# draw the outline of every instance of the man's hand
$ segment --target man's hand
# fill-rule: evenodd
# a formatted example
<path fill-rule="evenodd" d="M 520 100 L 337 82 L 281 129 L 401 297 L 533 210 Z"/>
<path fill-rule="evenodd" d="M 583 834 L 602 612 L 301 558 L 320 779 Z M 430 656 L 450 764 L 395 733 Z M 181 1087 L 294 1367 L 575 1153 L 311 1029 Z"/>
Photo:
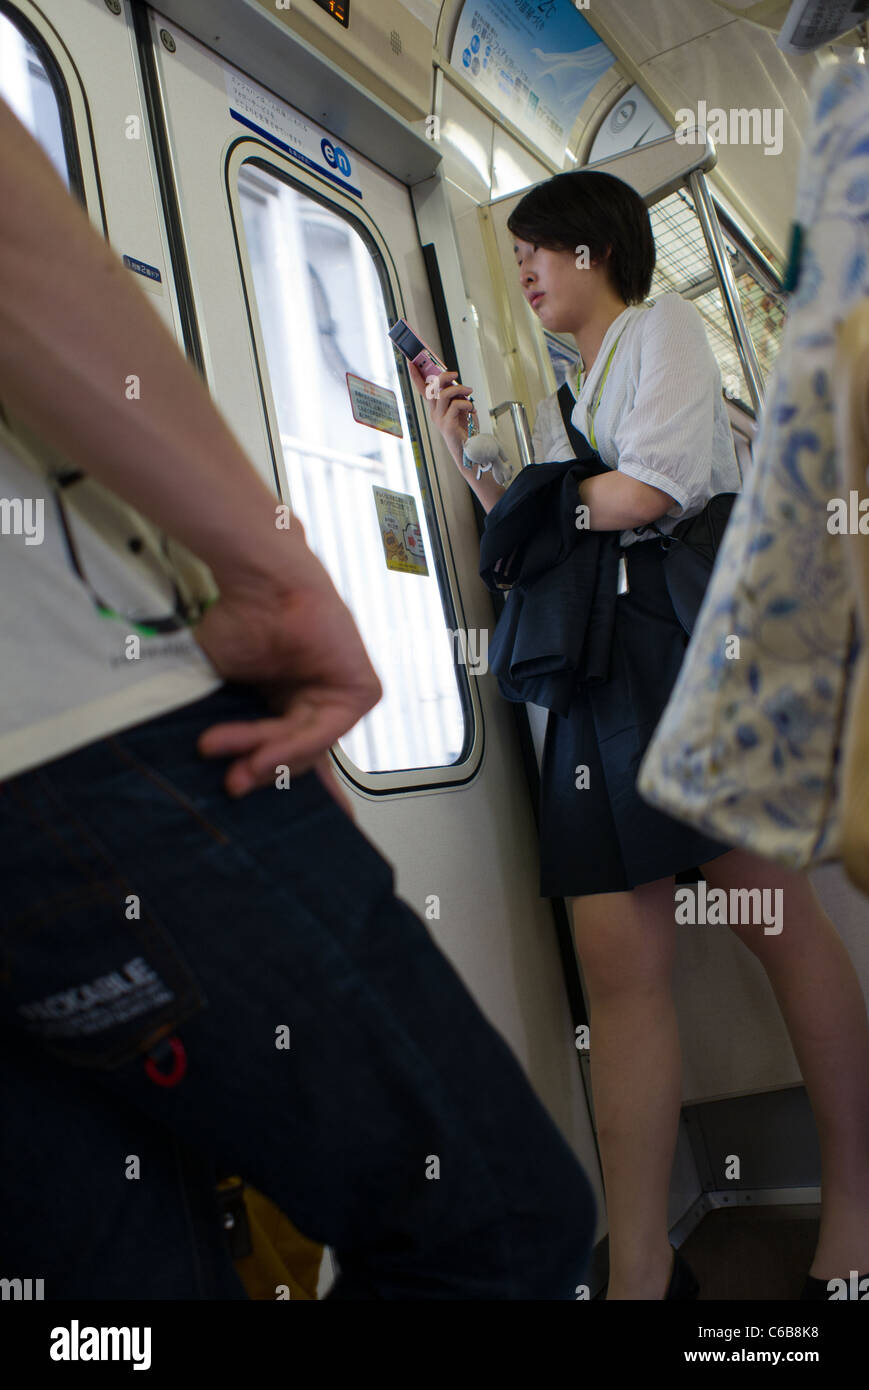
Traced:
<path fill-rule="evenodd" d="M 225 783 L 229 795 L 240 796 L 256 787 L 274 784 L 277 766 L 286 765 L 293 776 L 314 768 L 332 793 L 349 813 L 346 801 L 336 791 L 326 754 L 331 745 L 377 704 L 383 692 L 350 613 L 329 581 L 310 588 L 277 589 L 224 587 L 219 598 L 193 631 L 199 645 L 225 679 L 259 686 L 275 711 L 275 718 L 214 725 L 199 738 L 198 749 L 206 757 L 233 757 Z"/>

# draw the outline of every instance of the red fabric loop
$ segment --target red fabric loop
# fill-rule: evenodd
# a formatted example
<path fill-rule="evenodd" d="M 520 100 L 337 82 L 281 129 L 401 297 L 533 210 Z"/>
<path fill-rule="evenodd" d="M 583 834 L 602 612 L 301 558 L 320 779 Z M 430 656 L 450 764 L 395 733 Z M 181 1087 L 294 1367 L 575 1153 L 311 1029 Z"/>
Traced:
<path fill-rule="evenodd" d="M 145 1060 L 145 1071 L 150 1080 L 159 1086 L 170 1087 L 177 1085 L 186 1073 L 187 1067 L 187 1059 L 184 1047 L 179 1038 L 173 1036 L 168 1039 L 168 1043 L 172 1051 L 173 1057 L 172 1069 L 168 1072 L 161 1071 L 152 1056 L 147 1056 Z"/>

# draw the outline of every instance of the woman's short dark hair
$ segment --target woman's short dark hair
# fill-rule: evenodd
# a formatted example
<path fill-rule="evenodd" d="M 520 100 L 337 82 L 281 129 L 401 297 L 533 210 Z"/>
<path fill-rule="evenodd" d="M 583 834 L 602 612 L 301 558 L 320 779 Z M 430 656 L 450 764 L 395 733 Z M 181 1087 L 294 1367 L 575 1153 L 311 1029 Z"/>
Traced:
<path fill-rule="evenodd" d="M 509 231 L 523 241 L 549 249 L 575 251 L 577 247 L 588 247 L 591 259 L 606 259 L 608 277 L 613 289 L 628 304 L 642 303 L 648 296 L 656 261 L 655 244 L 648 212 L 642 199 L 628 184 L 612 175 L 590 170 L 576 170 L 557 175 L 534 187 L 521 200 L 507 221 Z"/>

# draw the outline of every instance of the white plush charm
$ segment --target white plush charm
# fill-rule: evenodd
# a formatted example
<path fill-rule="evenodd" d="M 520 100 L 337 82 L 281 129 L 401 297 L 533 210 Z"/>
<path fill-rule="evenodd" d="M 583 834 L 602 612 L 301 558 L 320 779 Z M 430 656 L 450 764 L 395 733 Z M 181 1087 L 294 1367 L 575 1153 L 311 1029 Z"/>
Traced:
<path fill-rule="evenodd" d="M 467 439 L 463 449 L 463 465 L 468 468 L 476 466 L 478 481 L 485 472 L 491 471 L 494 479 L 500 486 L 506 487 L 512 477 L 512 469 L 497 439 L 493 434 L 476 433 Z"/>

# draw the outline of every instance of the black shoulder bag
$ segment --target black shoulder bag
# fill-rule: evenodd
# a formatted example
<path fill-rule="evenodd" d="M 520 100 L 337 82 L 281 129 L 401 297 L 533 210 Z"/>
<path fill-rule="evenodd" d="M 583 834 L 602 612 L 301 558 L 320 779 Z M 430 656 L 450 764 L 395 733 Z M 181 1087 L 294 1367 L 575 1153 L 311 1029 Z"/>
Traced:
<path fill-rule="evenodd" d="M 688 635 L 692 633 L 737 494 L 721 493 L 712 497 L 700 513 L 679 523 L 668 536 L 655 524 L 634 529 L 639 533 L 649 528 L 658 534 L 660 546 L 665 553 L 664 572 L 669 595 L 678 620 Z M 578 457 L 585 457 L 591 447 L 584 436 L 572 425 L 571 416 L 575 401 L 569 385 L 566 381 L 558 390 L 558 400 L 567 436 Z"/>

